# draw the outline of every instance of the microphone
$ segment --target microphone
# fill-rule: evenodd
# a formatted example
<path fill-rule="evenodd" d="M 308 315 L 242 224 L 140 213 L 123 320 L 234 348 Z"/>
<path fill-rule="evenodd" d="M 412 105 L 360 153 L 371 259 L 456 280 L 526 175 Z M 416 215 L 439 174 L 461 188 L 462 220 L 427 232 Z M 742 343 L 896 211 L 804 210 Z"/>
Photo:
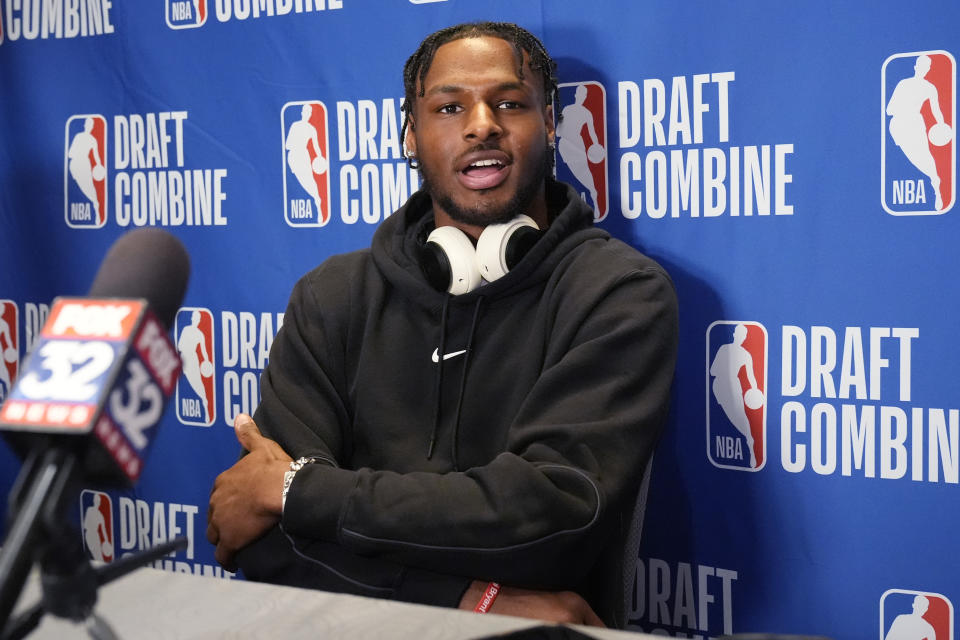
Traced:
<path fill-rule="evenodd" d="M 134 484 L 139 477 L 147 450 L 166 401 L 173 393 L 180 370 L 179 354 L 167 333 L 183 298 L 189 273 L 189 259 L 183 245 L 173 235 L 158 229 L 140 229 L 124 235 L 113 245 L 101 265 L 87 298 L 56 298 L 33 351 L 0 412 L 0 429 L 22 457 L 51 435 L 79 456 L 83 476 L 92 481 L 113 484 Z"/>
<path fill-rule="evenodd" d="M 173 394 L 180 371 L 180 358 L 167 332 L 183 299 L 189 274 L 189 256 L 179 240 L 165 231 L 147 228 L 130 232 L 118 238 L 103 260 L 87 297 L 57 297 L 31 354 L 0 411 L 0 432 L 25 461 L 13 489 L 8 507 L 13 519 L 0 554 L 0 633 L 4 628 L 35 557 L 40 558 L 44 571 L 45 607 L 56 614 L 80 620 L 91 612 L 96 599 L 97 574 L 89 567 L 72 527 L 64 527 L 60 516 L 75 493 L 74 484 L 78 478 L 103 484 L 131 485 L 139 478 L 146 454 L 168 398 Z M 56 597 L 46 596 L 48 574 L 60 582 Z"/>

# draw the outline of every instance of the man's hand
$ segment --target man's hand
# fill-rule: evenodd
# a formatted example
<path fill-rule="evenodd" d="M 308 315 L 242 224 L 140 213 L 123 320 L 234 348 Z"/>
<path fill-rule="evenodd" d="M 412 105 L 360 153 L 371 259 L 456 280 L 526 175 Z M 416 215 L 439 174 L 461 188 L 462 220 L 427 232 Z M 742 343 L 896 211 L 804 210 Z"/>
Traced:
<path fill-rule="evenodd" d="M 489 612 L 498 614 L 537 619 L 555 623 L 584 625 L 604 627 L 604 623 L 581 596 L 571 591 L 554 592 L 522 589 L 504 586 L 499 592 Z M 463 596 L 459 608 L 472 611 L 485 593 L 488 582 L 474 581 Z"/>
<path fill-rule="evenodd" d="M 249 415 L 239 414 L 234 423 L 236 436 L 243 447 L 249 453 L 217 477 L 211 492 L 208 514 L 207 540 L 216 546 L 215 559 L 226 569 L 236 572 L 235 553 L 260 537 L 278 522 L 282 514 L 281 496 L 284 476 L 292 459 L 276 442 L 261 435 L 257 426 Z"/>

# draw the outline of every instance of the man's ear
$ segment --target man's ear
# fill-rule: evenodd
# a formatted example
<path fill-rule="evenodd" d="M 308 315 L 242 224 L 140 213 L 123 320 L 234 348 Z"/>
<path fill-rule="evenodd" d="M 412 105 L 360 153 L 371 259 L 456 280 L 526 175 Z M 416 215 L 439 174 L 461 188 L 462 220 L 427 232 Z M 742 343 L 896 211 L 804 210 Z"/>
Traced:
<path fill-rule="evenodd" d="M 547 134 L 547 140 L 552 145 L 555 141 L 555 126 L 553 108 L 553 104 L 548 104 L 544 110 L 544 117 Z"/>
<path fill-rule="evenodd" d="M 404 137 L 404 144 L 405 148 L 403 151 L 405 156 L 410 157 L 416 157 L 417 147 L 414 121 L 412 112 L 407 119 L 405 136 Z"/>

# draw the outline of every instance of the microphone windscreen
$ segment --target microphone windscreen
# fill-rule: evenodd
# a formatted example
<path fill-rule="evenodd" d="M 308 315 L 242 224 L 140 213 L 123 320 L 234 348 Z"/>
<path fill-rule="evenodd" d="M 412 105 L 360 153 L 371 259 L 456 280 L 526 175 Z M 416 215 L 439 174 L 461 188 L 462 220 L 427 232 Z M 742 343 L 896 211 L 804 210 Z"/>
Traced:
<path fill-rule="evenodd" d="M 88 295 L 94 297 L 145 298 L 161 323 L 168 331 L 173 322 L 184 296 L 189 276 L 190 262 L 187 252 L 181 241 L 167 231 L 154 228 L 141 228 L 126 233 L 113 244 L 100 266 Z"/>

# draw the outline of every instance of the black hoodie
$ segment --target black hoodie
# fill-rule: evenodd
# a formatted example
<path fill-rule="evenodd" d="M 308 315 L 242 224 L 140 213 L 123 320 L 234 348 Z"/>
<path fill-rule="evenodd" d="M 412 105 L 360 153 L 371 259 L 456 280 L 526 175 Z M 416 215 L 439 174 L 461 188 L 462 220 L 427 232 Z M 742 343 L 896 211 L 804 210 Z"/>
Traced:
<path fill-rule="evenodd" d="M 623 624 L 619 567 L 625 530 L 641 477 L 666 418 L 677 345 L 677 303 L 669 277 L 656 263 L 592 225 L 592 211 L 569 186 L 555 185 L 551 191 L 552 211 L 558 212 L 537 244 L 507 276 L 458 297 L 435 291 L 425 280 L 416 258 L 434 222 L 429 197 L 420 191 L 378 228 L 370 249 L 331 258 L 297 282 L 262 378 L 262 400 L 254 418 L 264 434 L 276 440 L 291 456 L 317 459 L 298 472 L 288 495 L 281 525 L 300 559 L 280 562 L 278 553 L 249 549 L 237 559 L 249 578 L 454 606 L 472 579 L 543 589 L 569 589 L 581 592 L 608 623 Z M 266 538 L 283 541 L 276 531 Z"/>

